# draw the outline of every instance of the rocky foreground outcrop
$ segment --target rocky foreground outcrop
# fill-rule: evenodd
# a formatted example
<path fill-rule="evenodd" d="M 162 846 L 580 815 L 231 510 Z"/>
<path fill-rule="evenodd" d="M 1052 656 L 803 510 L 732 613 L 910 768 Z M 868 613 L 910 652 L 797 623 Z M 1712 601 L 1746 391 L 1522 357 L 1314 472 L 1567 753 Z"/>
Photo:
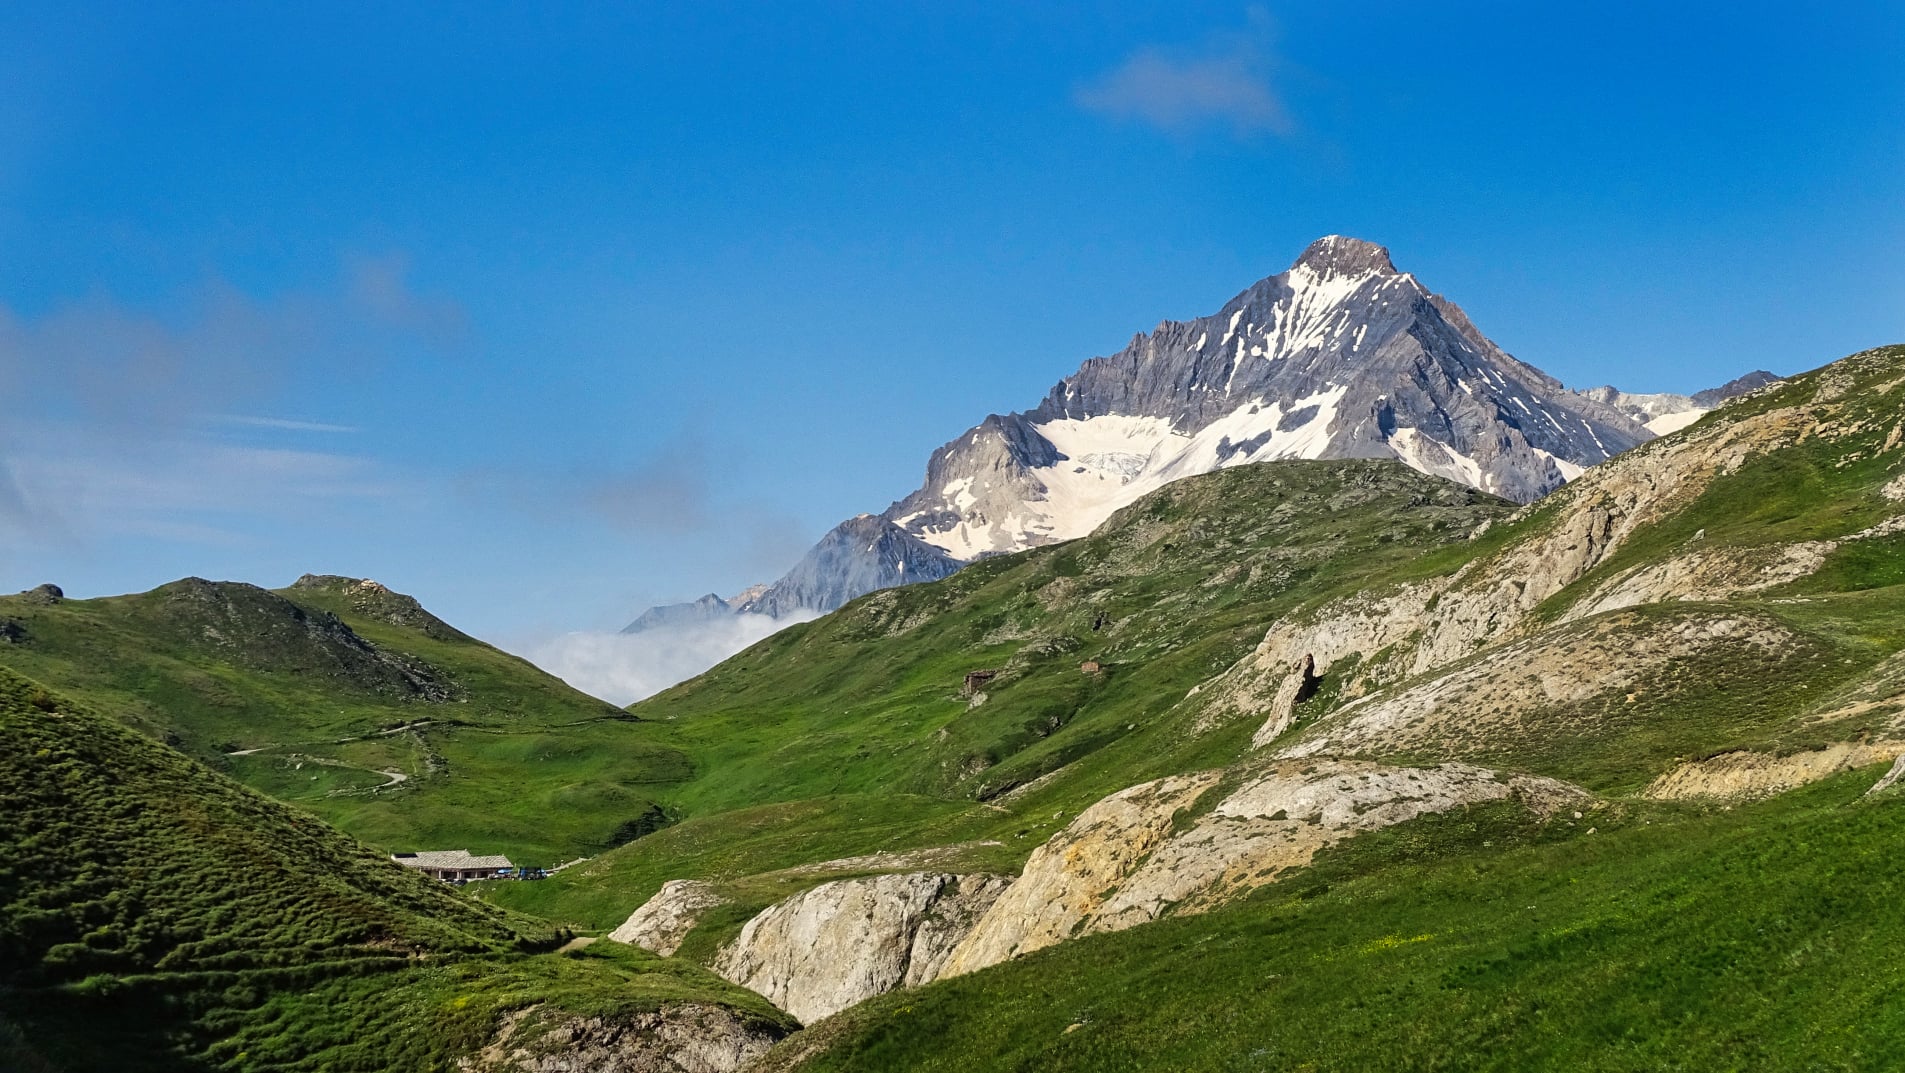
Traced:
<path fill-rule="evenodd" d="M 1123 930 L 1170 914 L 1208 911 L 1311 862 L 1318 850 L 1357 834 L 1476 804 L 1513 799 L 1540 815 L 1589 803 L 1590 794 L 1566 783 L 1456 763 L 1402 768 L 1353 760 L 1261 764 L 1244 775 L 1213 771 L 1163 778 L 1118 791 L 1093 805 L 1031 854 L 1019 878 L 925 872 L 880 875 L 824 883 L 763 910 L 717 955 L 710 968 L 808 1024 L 887 991 L 967 973 L 1085 934 Z M 708 896 L 700 884 L 671 883 L 611 938 L 656 942 Z"/>
<path fill-rule="evenodd" d="M 611 940 L 642 947 L 662 956 L 673 956 L 683 941 L 708 911 L 726 903 L 726 899 L 708 883 L 692 880 L 674 880 L 665 883 L 659 891 L 629 916 L 625 922 L 608 935 Z"/>
<path fill-rule="evenodd" d="M 806 1024 L 896 988 L 919 986 L 937 978 L 949 954 L 1011 882 L 1008 877 L 979 874 L 912 873 L 883 875 L 824 883 L 770 907 L 749 921 L 738 936 L 719 953 L 710 968 L 727 979 L 756 992 Z"/>
<path fill-rule="evenodd" d="M 458 1062 L 460 1073 L 733 1073 L 750 1065 L 788 1033 L 784 1027 L 719 1006 L 684 1002 L 653 1011 L 586 1017 L 535 1005 L 506 1015 L 491 1042 L 480 1051 Z"/>
<path fill-rule="evenodd" d="M 1222 782 L 1219 772 L 1173 777 L 1126 789 L 1092 806 L 1030 856 L 1022 875 L 993 906 L 948 961 L 941 978 L 969 972 L 1084 934 L 1122 930 L 1169 914 L 1205 912 L 1309 863 L 1319 849 L 1357 834 L 1469 805 L 1515 798 L 1542 815 L 1590 800 L 1585 791 L 1558 781 L 1524 776 L 1507 777 L 1483 768 L 1454 763 L 1422 768 L 1392 767 L 1349 761 L 1276 764 L 1227 793 L 1193 822 L 1184 822 Z"/>

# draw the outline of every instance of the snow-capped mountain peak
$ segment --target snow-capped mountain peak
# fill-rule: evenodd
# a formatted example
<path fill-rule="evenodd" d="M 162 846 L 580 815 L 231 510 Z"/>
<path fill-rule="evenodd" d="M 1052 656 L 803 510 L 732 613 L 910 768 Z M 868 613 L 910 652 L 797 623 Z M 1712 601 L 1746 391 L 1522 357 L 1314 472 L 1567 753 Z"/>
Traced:
<path fill-rule="evenodd" d="M 1510 498 L 1532 500 L 1593 464 L 1649 438 L 1647 431 L 1606 404 L 1566 392 L 1559 383 L 1500 351 L 1454 306 L 1395 268 L 1386 248 L 1354 238 L 1331 235 L 1312 244 L 1290 269 L 1252 285 L 1211 316 L 1163 324 L 1113 356 L 1090 359 L 1031 412 L 993 417 L 934 454 L 922 489 L 891 507 L 885 516 L 925 541 L 962 560 L 1085 535 L 1123 505 L 1171 480 L 1231 465 L 1285 458 L 1385 457 Z"/>
<path fill-rule="evenodd" d="M 1288 269 L 1249 286 L 1210 316 L 1161 323 L 1114 354 L 1087 360 L 1032 410 L 989 417 L 931 454 L 922 486 L 878 515 L 861 515 L 834 529 L 781 581 L 723 602 L 712 598 L 662 611 L 686 617 L 720 610 L 776 616 L 832 609 L 873 589 L 939 578 L 976 559 L 1086 535 L 1118 509 L 1170 481 L 1228 466 L 1279 459 L 1386 458 L 1517 501 L 1532 501 L 1595 464 L 1650 438 L 1664 416 L 1683 422 L 1719 402 L 1719 394 L 1759 386 L 1770 374 L 1755 374 L 1700 396 L 1634 396 L 1606 389 L 1577 393 L 1501 350 L 1455 305 L 1396 267 L 1385 247 L 1333 234 L 1311 243 Z"/>

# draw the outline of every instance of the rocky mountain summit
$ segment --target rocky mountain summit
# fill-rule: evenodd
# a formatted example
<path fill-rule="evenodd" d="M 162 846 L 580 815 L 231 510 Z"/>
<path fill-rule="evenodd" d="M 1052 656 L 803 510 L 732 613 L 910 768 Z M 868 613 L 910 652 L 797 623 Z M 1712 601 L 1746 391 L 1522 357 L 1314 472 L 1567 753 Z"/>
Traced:
<path fill-rule="evenodd" d="M 1289 270 L 1252 285 L 1209 317 L 1161 324 L 1112 356 L 1090 359 L 1032 411 L 992 418 L 934 454 L 923 488 L 890 507 L 887 515 L 925 540 L 965 559 L 1083 536 L 1118 507 L 1171 480 L 1232 465 L 1286 458 L 1388 458 L 1519 502 L 1536 499 L 1586 468 L 1650 438 L 1645 430 L 1611 407 L 1564 390 L 1558 382 L 1499 350 L 1458 308 L 1394 267 L 1385 248 L 1361 240 L 1331 235 L 1312 244 Z"/>

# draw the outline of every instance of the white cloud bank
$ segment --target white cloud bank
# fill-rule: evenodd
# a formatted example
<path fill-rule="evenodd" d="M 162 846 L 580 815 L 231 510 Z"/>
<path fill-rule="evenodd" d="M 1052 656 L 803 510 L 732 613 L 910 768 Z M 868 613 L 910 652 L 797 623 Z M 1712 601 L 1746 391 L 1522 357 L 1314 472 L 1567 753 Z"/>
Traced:
<path fill-rule="evenodd" d="M 630 704 L 693 677 L 783 628 L 818 616 L 811 614 L 778 618 L 750 614 L 676 627 L 647 630 L 637 634 L 581 632 L 566 634 L 530 647 L 524 654 L 534 664 L 585 692 L 618 705 Z"/>

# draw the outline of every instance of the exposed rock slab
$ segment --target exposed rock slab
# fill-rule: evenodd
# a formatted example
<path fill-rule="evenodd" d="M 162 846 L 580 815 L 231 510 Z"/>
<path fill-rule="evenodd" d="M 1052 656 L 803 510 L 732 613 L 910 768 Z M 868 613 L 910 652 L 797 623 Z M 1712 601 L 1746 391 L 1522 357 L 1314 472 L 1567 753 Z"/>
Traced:
<path fill-rule="evenodd" d="M 1749 751 L 1732 752 L 1682 765 L 1659 777 L 1642 792 L 1645 797 L 1663 800 L 1711 799 L 1748 800 L 1767 798 L 1840 773 L 1905 756 L 1905 742 L 1883 741 L 1867 743 L 1839 743 L 1820 749 L 1781 756 Z"/>
<path fill-rule="evenodd" d="M 787 1033 L 784 1027 L 716 1005 L 684 1002 L 656 1010 L 586 1018 L 537 1006 L 506 1015 L 494 1040 L 481 1051 L 459 1061 L 462 1073 L 733 1073 L 757 1060 Z"/>
<path fill-rule="evenodd" d="M 941 978 L 972 971 L 1055 944 L 1075 935 L 1122 930 L 1173 913 L 1205 911 L 1274 880 L 1290 869 L 1308 864 L 1318 850 L 1339 840 L 1428 814 L 1514 797 L 1542 814 L 1589 798 L 1585 791 L 1554 780 L 1503 776 L 1484 768 L 1452 763 L 1426 768 L 1401 768 L 1351 761 L 1279 764 L 1243 783 L 1187 827 L 1178 817 L 1219 783 L 1218 773 L 1171 778 L 1130 788 L 1099 802 L 1032 854 L 1020 879 L 999 900 L 947 963 Z"/>
<path fill-rule="evenodd" d="M 1773 659 L 1798 639 L 1770 616 L 1688 611 L 1670 619 L 1620 611 L 1585 623 L 1557 628 L 1492 650 L 1419 684 L 1359 699 L 1330 714 L 1277 754 L 1286 758 L 1428 750 L 1447 757 L 1523 739 L 1532 734 L 1551 735 L 1562 731 L 1553 722 L 1558 708 L 1640 687 L 1674 664 L 1716 653 L 1738 660 Z"/>
<path fill-rule="evenodd" d="M 1811 541 L 1754 548 L 1725 548 L 1694 551 L 1626 571 L 1600 585 L 1566 612 L 1565 619 L 1583 618 L 1606 611 L 1652 603 L 1678 601 L 1717 601 L 1782 585 L 1816 572 L 1839 543 L 1832 541 Z"/>
<path fill-rule="evenodd" d="M 1318 850 L 1352 835 L 1475 804 L 1518 796 L 1542 813 L 1588 797 L 1583 791 L 1557 781 L 1523 776 L 1505 780 L 1489 769 L 1454 763 L 1428 768 L 1395 768 L 1349 761 L 1314 765 L 1282 764 L 1231 793 L 1189 830 L 1173 836 L 1120 884 L 1117 891 L 1085 922 L 1084 933 L 1117 931 L 1154 920 L 1166 914 L 1204 911 L 1274 880 L 1289 870 L 1309 864 Z"/>
<path fill-rule="evenodd" d="M 941 977 L 960 975 L 1070 938 L 1079 923 L 1095 912 L 1114 887 L 1170 836 L 1175 816 L 1219 783 L 1220 773 L 1209 772 L 1158 779 L 1119 791 L 1094 804 L 1032 853 L 1021 875 L 993 905 L 947 961 Z"/>
<path fill-rule="evenodd" d="M 748 922 L 737 937 L 718 954 L 711 968 L 720 975 L 756 992 L 806 1024 L 896 988 L 917 986 L 937 978 L 949 954 L 1012 881 L 1007 876 L 911 873 L 868 877 L 825 883 L 772 906 Z"/>
<path fill-rule="evenodd" d="M 668 882 L 607 937 L 613 940 L 642 947 L 662 956 L 672 956 L 687 936 L 709 910 L 727 902 L 710 884 L 692 880 L 674 880 Z"/>

